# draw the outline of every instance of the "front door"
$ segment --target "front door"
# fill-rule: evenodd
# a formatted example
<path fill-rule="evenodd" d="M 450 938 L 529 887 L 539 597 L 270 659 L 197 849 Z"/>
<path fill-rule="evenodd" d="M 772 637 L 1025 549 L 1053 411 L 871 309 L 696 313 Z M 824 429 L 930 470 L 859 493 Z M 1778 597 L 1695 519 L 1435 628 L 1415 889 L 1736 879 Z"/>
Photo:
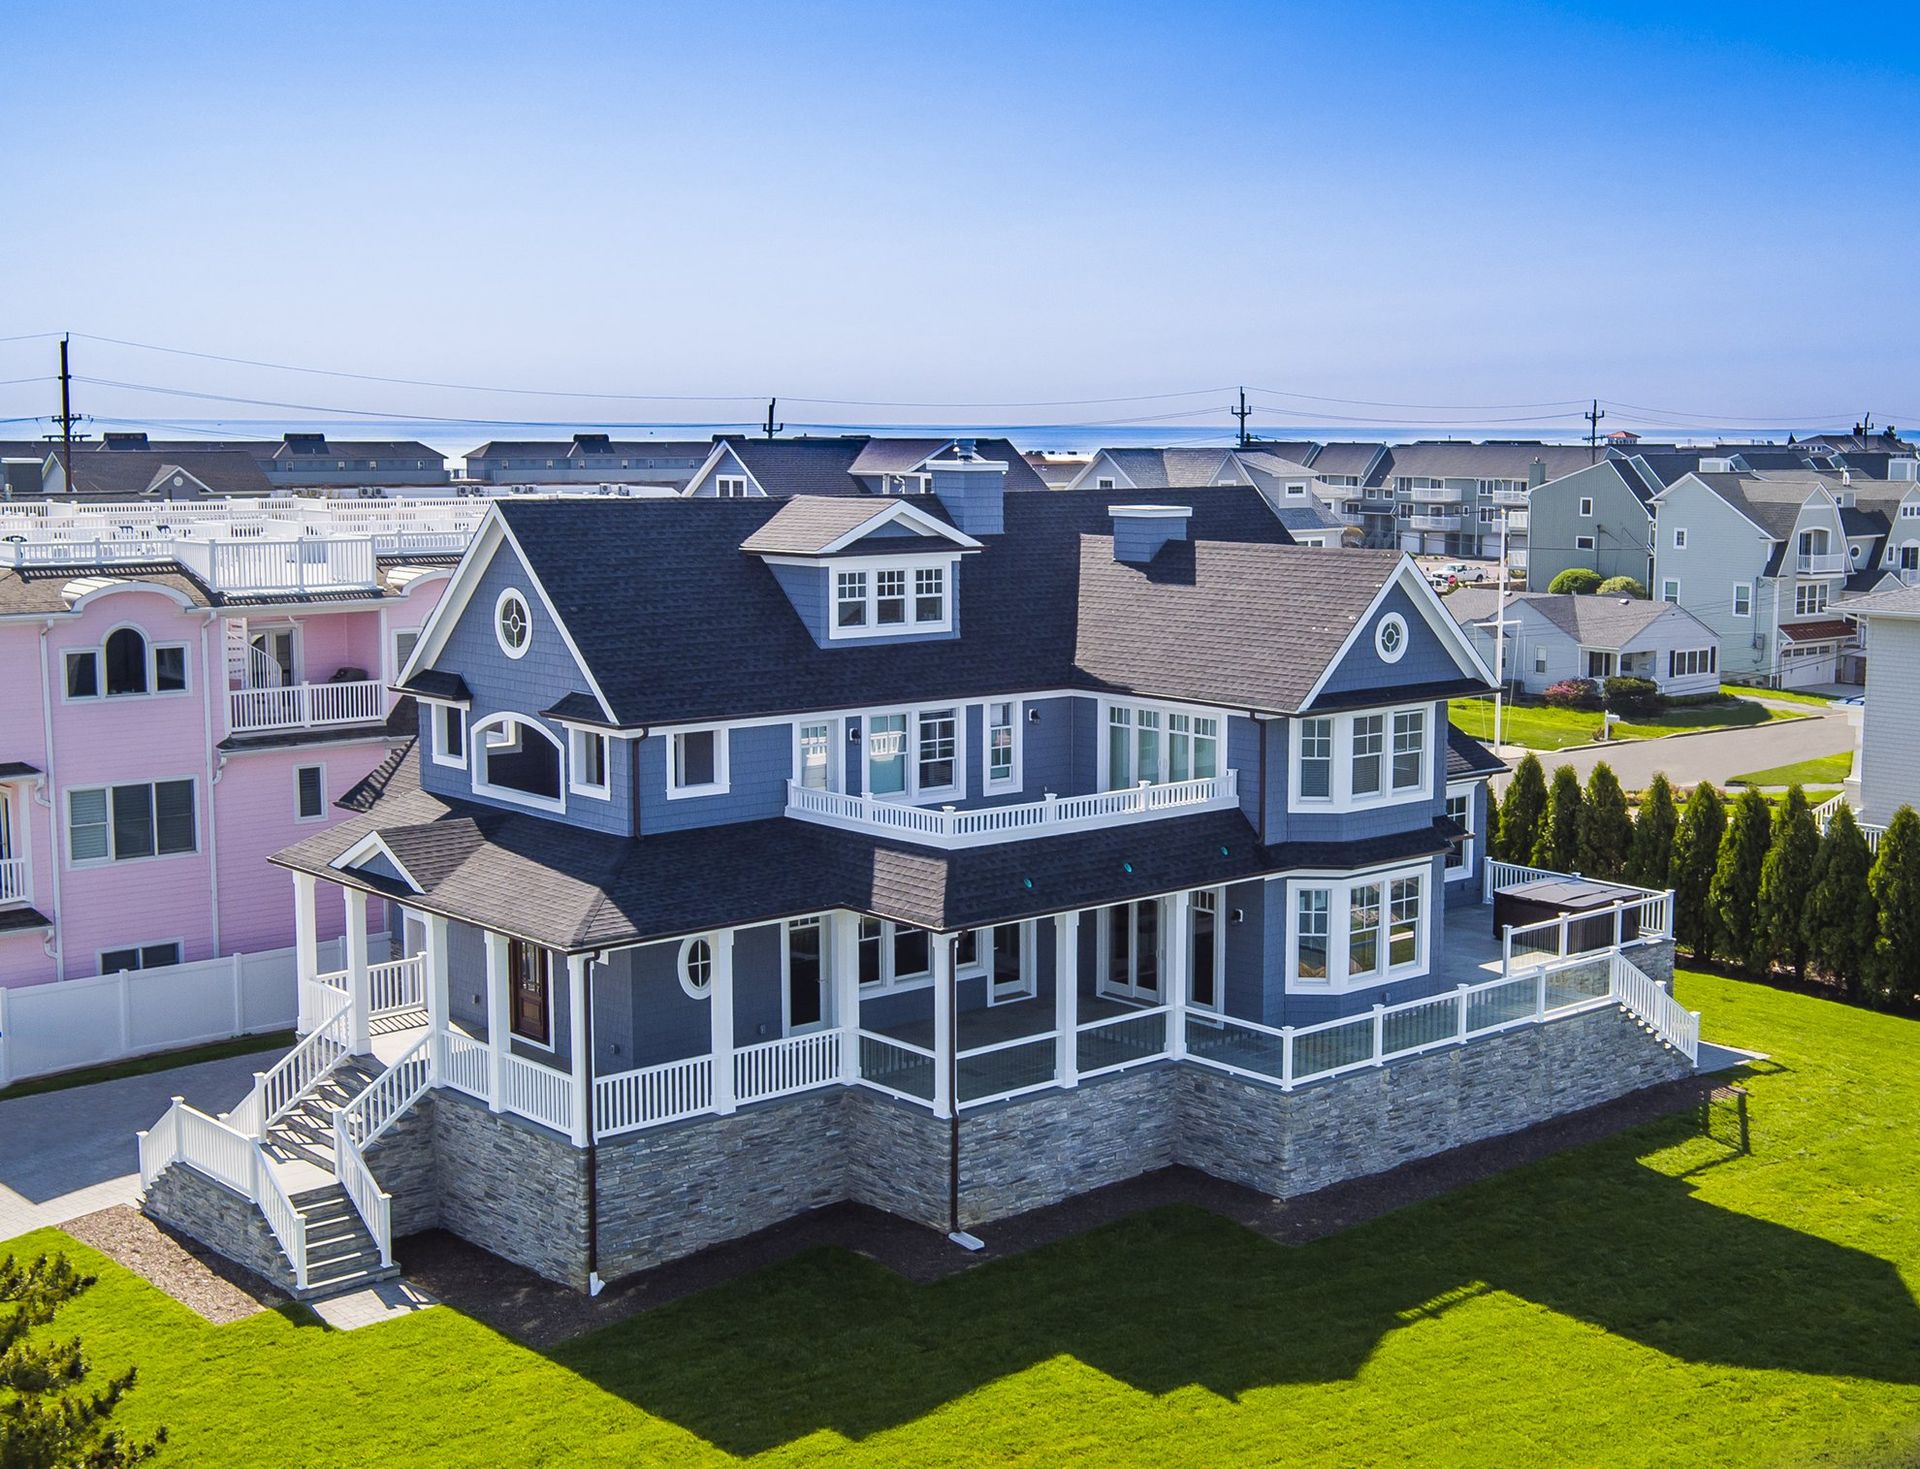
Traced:
<path fill-rule="evenodd" d="M 827 1023 L 827 976 L 823 948 L 824 925 L 818 917 L 789 922 L 786 929 L 785 1034 L 794 1035 L 823 1029 Z"/>
<path fill-rule="evenodd" d="M 1161 950 L 1158 900 L 1143 900 L 1114 905 L 1104 910 L 1101 933 L 1099 994 L 1157 1005 L 1161 998 Z"/>
<path fill-rule="evenodd" d="M 544 948 L 515 939 L 508 944 L 508 981 L 510 989 L 510 1030 L 513 1035 L 544 1047 L 552 1046 L 551 986 L 549 954 Z"/>

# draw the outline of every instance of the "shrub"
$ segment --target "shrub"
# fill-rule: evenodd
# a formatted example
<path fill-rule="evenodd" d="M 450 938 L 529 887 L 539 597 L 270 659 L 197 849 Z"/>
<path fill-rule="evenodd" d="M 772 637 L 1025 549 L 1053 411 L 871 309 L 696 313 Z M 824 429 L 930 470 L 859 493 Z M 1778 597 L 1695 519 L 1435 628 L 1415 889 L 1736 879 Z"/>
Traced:
<path fill-rule="evenodd" d="M 1539 758 L 1530 752 L 1520 761 L 1504 795 L 1500 811 L 1498 838 L 1499 844 L 1493 850 L 1498 860 L 1525 865 L 1531 862 L 1533 849 L 1545 815 L 1548 798 L 1546 779 Z"/>
<path fill-rule="evenodd" d="M 1667 886 L 1673 844 L 1678 817 L 1671 785 L 1663 773 L 1656 773 L 1646 793 L 1635 821 L 1625 874 L 1626 880 L 1641 887 L 1658 890 Z"/>
<path fill-rule="evenodd" d="M 1604 694 L 1606 705 L 1615 712 L 1625 715 L 1647 714 L 1658 711 L 1665 702 L 1655 683 L 1643 678 L 1628 676 L 1613 676 L 1604 681 Z"/>
<path fill-rule="evenodd" d="M 1850 808 L 1843 803 L 1835 812 L 1816 853 L 1805 914 L 1805 928 L 1809 957 L 1816 967 L 1838 983 L 1850 999 L 1863 997 L 1878 930 L 1877 910 L 1868 880 L 1874 858 Z"/>
<path fill-rule="evenodd" d="M 1920 818 L 1910 806 L 1901 806 L 1884 832 L 1869 877 L 1869 886 L 1878 911 L 1878 931 L 1873 960 L 1869 967 L 1870 996 L 1877 1004 L 1910 1004 L 1920 986 L 1916 984 L 1916 955 L 1920 955 Z"/>
<path fill-rule="evenodd" d="M 1557 682 L 1546 689 L 1542 697 L 1545 703 L 1553 707 L 1570 709 L 1597 710 L 1602 706 L 1601 690 L 1593 680 L 1576 678 Z"/>
<path fill-rule="evenodd" d="M 1577 774 L 1571 766 L 1561 765 L 1555 772 L 1548 794 L 1546 815 L 1535 840 L 1532 855 L 1532 865 L 1560 872 L 1576 871 L 1580 858 L 1582 791 Z"/>
<path fill-rule="evenodd" d="M 1709 900 L 1709 890 L 1726 821 L 1724 801 L 1711 784 L 1703 782 L 1692 791 L 1677 825 L 1671 851 L 1667 883 L 1674 893 L 1674 924 L 1676 940 L 1697 956 L 1711 952 L 1714 931 Z"/>
<path fill-rule="evenodd" d="M 1713 948 L 1727 962 L 1763 971 L 1767 968 L 1767 949 L 1759 918 L 1758 901 L 1762 869 L 1771 843 L 1771 811 L 1767 800 L 1756 790 L 1748 789 L 1733 803 L 1718 850 L 1708 894 L 1714 935 Z"/>
<path fill-rule="evenodd" d="M 1616 880 L 1624 874 L 1633 835 L 1633 827 L 1625 795 L 1617 778 L 1607 763 L 1599 762 L 1588 777 L 1581 809 L 1578 851 L 1579 871 L 1588 876 Z"/>
<path fill-rule="evenodd" d="M 1621 595 L 1645 601 L 1649 595 L 1646 586 L 1632 576 L 1620 575 L 1603 580 L 1595 590 L 1597 595 Z"/>
<path fill-rule="evenodd" d="M 1557 574 L 1549 583 L 1548 590 L 1549 594 L 1591 594 L 1602 585 L 1602 579 L 1597 571 L 1582 567 L 1571 567 Z"/>
<path fill-rule="evenodd" d="M 1758 922 L 1769 962 L 1787 965 L 1797 977 L 1804 977 L 1808 951 L 1805 911 L 1821 840 L 1802 788 L 1792 786 L 1774 824 L 1772 840 L 1763 864 L 1758 895 Z"/>

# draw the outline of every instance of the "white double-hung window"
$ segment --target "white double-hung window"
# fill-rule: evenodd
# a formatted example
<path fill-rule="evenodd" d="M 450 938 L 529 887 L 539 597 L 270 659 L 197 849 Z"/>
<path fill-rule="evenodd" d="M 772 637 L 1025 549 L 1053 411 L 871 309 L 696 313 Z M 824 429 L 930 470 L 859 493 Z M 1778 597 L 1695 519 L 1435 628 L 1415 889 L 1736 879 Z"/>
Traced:
<path fill-rule="evenodd" d="M 1104 789 L 1115 790 L 1146 784 L 1160 784 L 1210 778 L 1219 775 L 1221 726 L 1219 716 L 1179 708 L 1115 704 L 1107 707 Z"/>
<path fill-rule="evenodd" d="M 984 788 L 988 791 L 1018 790 L 1021 786 L 1020 755 L 1020 705 L 1018 701 L 993 701 L 985 706 Z"/>
<path fill-rule="evenodd" d="M 1340 877 L 1310 877 L 1289 880 L 1288 991 L 1293 992 L 1335 992 L 1422 975 L 1428 970 L 1428 888 L 1430 868 L 1424 867 Z"/>
<path fill-rule="evenodd" d="M 876 799 L 914 802 L 956 796 L 964 792 L 965 751 L 959 705 L 870 713 L 862 720 L 865 749 L 865 794 Z"/>
<path fill-rule="evenodd" d="M 1321 810 L 1342 811 L 1415 800 L 1432 792 L 1432 711 L 1428 705 L 1416 705 L 1394 709 L 1308 717 L 1293 721 L 1290 740 L 1289 811 L 1302 812 Z"/>
<path fill-rule="evenodd" d="M 837 565 L 830 569 L 832 604 L 828 635 L 832 641 L 898 634 L 951 631 L 950 565 L 921 560 L 909 564 L 869 563 L 856 566 Z"/>

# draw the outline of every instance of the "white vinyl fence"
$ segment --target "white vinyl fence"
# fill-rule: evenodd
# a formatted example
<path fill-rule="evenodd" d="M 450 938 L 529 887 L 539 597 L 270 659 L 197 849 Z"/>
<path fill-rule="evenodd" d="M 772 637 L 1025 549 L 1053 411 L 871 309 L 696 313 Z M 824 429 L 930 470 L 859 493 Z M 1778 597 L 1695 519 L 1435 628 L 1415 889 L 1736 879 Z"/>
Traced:
<path fill-rule="evenodd" d="M 290 947 L 119 974 L 0 989 L 0 1086 L 52 1073 L 251 1034 L 293 1029 L 297 1011 L 295 951 Z M 345 964 L 343 940 L 321 942 L 318 955 L 322 969 Z M 379 953 L 381 940 L 375 935 L 371 943 Z"/>

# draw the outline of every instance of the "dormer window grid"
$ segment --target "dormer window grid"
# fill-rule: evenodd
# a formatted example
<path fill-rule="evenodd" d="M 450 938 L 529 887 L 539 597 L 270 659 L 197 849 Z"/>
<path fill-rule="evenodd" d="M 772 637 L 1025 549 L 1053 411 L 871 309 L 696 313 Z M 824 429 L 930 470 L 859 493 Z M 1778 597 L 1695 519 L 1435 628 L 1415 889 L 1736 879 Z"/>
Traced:
<path fill-rule="evenodd" d="M 952 628 L 949 571 L 947 564 L 923 565 L 883 565 L 833 570 L 830 634 L 831 638 L 872 637 L 903 632 L 944 632 Z"/>

